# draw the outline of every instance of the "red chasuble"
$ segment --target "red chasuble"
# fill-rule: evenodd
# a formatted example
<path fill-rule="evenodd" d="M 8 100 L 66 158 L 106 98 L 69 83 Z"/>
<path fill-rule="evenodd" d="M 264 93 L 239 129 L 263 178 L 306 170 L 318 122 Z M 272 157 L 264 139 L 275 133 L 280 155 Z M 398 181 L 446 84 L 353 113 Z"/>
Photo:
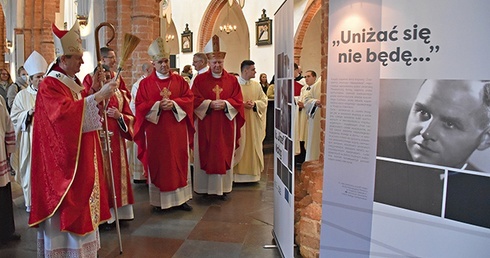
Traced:
<path fill-rule="evenodd" d="M 294 82 L 294 96 L 300 96 L 302 87 L 303 87 L 299 82 L 295 81 Z"/>
<path fill-rule="evenodd" d="M 193 95 L 187 82 L 179 75 L 171 74 L 169 78 L 165 79 L 159 79 L 154 71 L 151 75 L 141 81 L 135 101 L 136 107 L 135 142 L 138 146 L 138 157 L 142 162 L 146 171 L 150 171 L 151 182 L 162 191 L 173 191 L 187 185 L 187 177 L 189 161 L 188 156 L 188 151 L 191 146 L 194 133 L 193 118 Z M 150 122 L 145 118 L 148 113 L 156 102 L 162 100 L 161 92 L 165 89 L 170 91 L 169 99 L 173 101 L 187 114 L 185 118 L 179 122 L 176 118 L 173 110 L 161 110 L 157 124 Z"/>
<path fill-rule="evenodd" d="M 83 85 L 85 88 L 85 92 L 88 93 L 92 84 L 92 79 L 93 73 L 90 73 L 85 76 L 83 80 Z M 131 99 L 131 93 L 127 88 L 123 79 L 121 75 L 118 79 L 119 81 L 119 89 L 124 92 L 128 99 Z M 111 78 L 114 78 L 115 74 L 114 72 L 111 72 Z"/>
<path fill-rule="evenodd" d="M 57 213 L 60 217 L 60 230 L 83 235 L 94 231 L 101 222 L 109 219 L 110 215 L 107 198 L 100 198 L 108 195 L 106 184 L 104 180 L 101 147 L 97 131 L 82 133 L 82 123 L 85 106 L 83 98 L 78 100 L 76 93 L 71 90 L 59 79 L 63 76 L 59 74 L 54 77 L 48 76 L 41 82 L 36 99 L 35 124 L 33 128 L 32 157 L 31 183 L 32 199 L 32 206 L 29 221 L 29 226 L 35 226 Z M 62 69 L 56 66 L 54 70 L 63 73 Z"/>
<path fill-rule="evenodd" d="M 244 123 L 244 114 L 243 99 L 240 86 L 235 76 L 223 71 L 221 78 L 214 78 L 210 70 L 197 76 L 194 82 L 192 89 L 194 93 L 194 108 L 199 107 L 205 99 L 216 100 L 216 92 L 212 90 L 218 85 L 222 90 L 220 94 L 220 99 L 228 101 L 239 112 L 234 119 L 230 121 L 226 116 L 225 111 L 209 109 L 204 119 L 198 121 L 198 137 L 200 164 L 202 169 L 208 174 L 226 174 L 226 171 L 230 169 L 232 165 L 232 158 L 234 154 L 234 150 L 233 146 L 238 147 L 238 141 L 240 137 L 240 129 Z M 236 139 L 233 135 L 236 134 Z"/>
<path fill-rule="evenodd" d="M 126 140 L 132 141 L 133 139 L 134 116 L 129 106 L 130 99 L 129 98 L 130 94 L 121 77 L 119 88 L 109 100 L 108 108 L 111 107 L 118 109 L 122 116 L 127 127 L 127 132 L 124 132 L 115 118 L 108 117 L 108 125 L 109 131 L 113 133 L 111 139 L 111 156 L 115 186 L 116 199 L 118 208 L 130 204 L 134 204 L 134 200 L 131 182 L 131 178 L 126 150 Z M 108 184 L 108 189 L 111 189 L 111 183 L 109 160 L 107 156 L 107 152 L 103 152 L 104 156 L 104 163 L 105 179 Z M 89 92 L 92 85 L 92 78 L 90 74 L 85 76 L 83 83 L 86 92 Z M 113 206 L 113 197 L 111 194 L 107 197 L 112 208 Z M 101 104 L 99 108 L 103 108 Z"/>

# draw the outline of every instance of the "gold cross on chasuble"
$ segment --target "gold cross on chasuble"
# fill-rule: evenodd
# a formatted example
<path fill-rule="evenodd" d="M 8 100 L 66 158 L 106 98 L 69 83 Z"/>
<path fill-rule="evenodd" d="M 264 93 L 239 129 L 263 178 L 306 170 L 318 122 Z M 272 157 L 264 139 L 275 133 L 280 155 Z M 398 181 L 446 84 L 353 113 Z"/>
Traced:
<path fill-rule="evenodd" d="M 166 87 L 165 87 L 161 90 L 160 94 L 162 97 L 162 99 L 169 99 L 170 94 L 171 96 L 171 91 Z"/>
<path fill-rule="evenodd" d="M 220 100 L 220 93 L 224 90 L 218 86 L 220 85 L 216 85 L 213 89 L 213 93 L 214 91 L 216 95 L 216 100 Z"/>

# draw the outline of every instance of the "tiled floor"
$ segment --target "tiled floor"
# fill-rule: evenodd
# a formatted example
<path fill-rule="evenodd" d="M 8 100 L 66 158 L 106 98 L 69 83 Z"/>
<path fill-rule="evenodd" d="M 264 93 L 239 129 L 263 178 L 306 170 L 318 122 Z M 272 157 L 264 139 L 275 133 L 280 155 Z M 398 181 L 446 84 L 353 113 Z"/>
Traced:
<path fill-rule="evenodd" d="M 273 153 L 265 155 L 265 168 L 262 175 L 262 179 L 259 183 L 245 184 L 235 184 L 228 200 L 223 200 L 195 195 L 189 203 L 194 209 L 190 212 L 178 210 L 154 211 L 150 206 L 148 200 L 148 190 L 145 184 L 134 184 L 135 204 L 134 203 L 135 220 L 121 223 L 123 254 L 119 256 L 119 246 L 116 230 L 101 232 L 101 248 L 99 252 L 99 257 L 181 257 L 189 258 L 218 257 L 230 258 L 237 257 L 281 257 L 277 249 L 264 249 L 263 246 L 272 244 L 273 212 Z M 24 211 L 24 204 L 21 191 L 17 184 L 13 188 L 16 229 L 22 237 L 21 241 L 0 246 L 0 257 L 36 257 L 36 230 L 27 227 L 28 214 Z"/>

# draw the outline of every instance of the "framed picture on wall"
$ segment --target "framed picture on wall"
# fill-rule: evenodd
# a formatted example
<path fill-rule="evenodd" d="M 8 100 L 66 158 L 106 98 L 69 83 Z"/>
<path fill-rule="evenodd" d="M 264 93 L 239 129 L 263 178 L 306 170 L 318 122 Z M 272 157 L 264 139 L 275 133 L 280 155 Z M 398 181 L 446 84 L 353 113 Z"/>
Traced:
<path fill-rule="evenodd" d="M 187 23 L 184 31 L 181 35 L 181 46 L 182 52 L 193 52 L 193 33 L 189 30 L 188 25 Z"/>
<path fill-rule="evenodd" d="M 265 14 L 266 10 L 265 9 L 261 10 L 263 11 L 261 18 L 256 22 L 256 45 L 271 45 L 272 43 L 272 20 Z"/>

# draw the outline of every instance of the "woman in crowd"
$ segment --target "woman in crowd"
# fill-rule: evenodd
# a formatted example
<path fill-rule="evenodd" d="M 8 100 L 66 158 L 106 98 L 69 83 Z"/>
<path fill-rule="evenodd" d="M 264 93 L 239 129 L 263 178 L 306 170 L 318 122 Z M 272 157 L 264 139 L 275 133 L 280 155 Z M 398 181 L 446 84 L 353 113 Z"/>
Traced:
<path fill-rule="evenodd" d="M 12 107 L 15 97 L 21 90 L 25 89 L 29 86 L 28 75 L 28 74 L 24 66 L 22 66 L 17 69 L 17 73 L 16 82 L 15 82 L 9 86 L 7 93 L 7 103 L 8 109 L 9 111 Z"/>
<path fill-rule="evenodd" d="M 9 87 L 13 82 L 11 78 L 10 74 L 5 68 L 1 68 L 0 71 L 0 94 L 4 99 L 7 104 L 7 92 Z"/>
<path fill-rule="evenodd" d="M 261 73 L 259 77 L 259 82 L 261 86 L 264 93 L 267 94 L 267 92 L 269 85 L 268 81 L 267 76 L 265 73 Z"/>
<path fill-rule="evenodd" d="M 274 81 L 275 77 L 273 76 L 269 84 L 269 86 L 267 90 L 266 95 L 267 95 L 269 99 L 274 99 Z"/>
<path fill-rule="evenodd" d="M 193 72 L 192 74 L 192 69 L 191 65 L 185 65 L 182 72 L 181 71 L 181 76 L 184 77 L 184 78 L 190 85 L 191 78 L 192 80 Z"/>

